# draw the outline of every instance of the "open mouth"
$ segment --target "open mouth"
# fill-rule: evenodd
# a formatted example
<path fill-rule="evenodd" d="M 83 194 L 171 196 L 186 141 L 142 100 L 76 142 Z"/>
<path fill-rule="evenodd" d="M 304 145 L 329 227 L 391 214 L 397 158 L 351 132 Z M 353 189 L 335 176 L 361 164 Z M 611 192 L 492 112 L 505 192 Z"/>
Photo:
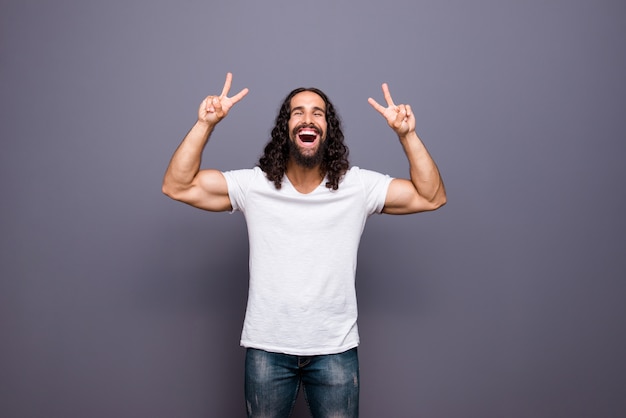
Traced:
<path fill-rule="evenodd" d="M 318 133 L 316 129 L 312 128 L 303 128 L 298 131 L 298 137 L 301 142 L 306 143 L 312 143 L 317 139 L 318 135 Z"/>

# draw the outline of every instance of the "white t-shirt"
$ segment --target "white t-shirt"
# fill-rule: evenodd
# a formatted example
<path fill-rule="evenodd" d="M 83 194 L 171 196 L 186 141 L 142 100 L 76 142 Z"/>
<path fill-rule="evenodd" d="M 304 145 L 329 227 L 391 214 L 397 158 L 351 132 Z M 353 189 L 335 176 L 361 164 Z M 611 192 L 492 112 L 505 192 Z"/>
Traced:
<path fill-rule="evenodd" d="M 391 177 L 376 172 L 353 167 L 349 169 L 335 191 L 325 188 L 326 179 L 312 193 L 304 194 L 297 191 L 285 176 L 279 191 L 258 166 L 252 169 L 228 171 L 224 173 L 233 210 L 243 212 L 247 223 L 250 251 L 249 269 L 250 273 L 248 302 L 241 340 L 241 346 L 295 355 L 318 355 L 339 353 L 359 345 L 355 283 L 358 246 L 366 220 L 370 215 L 382 211 Z"/>

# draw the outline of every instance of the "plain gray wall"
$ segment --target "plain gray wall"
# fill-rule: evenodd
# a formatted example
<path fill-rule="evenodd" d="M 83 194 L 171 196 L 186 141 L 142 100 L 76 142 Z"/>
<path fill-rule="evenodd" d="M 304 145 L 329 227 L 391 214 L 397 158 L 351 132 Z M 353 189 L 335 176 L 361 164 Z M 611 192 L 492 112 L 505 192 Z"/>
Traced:
<path fill-rule="evenodd" d="M 341 113 L 353 164 L 398 176 L 407 175 L 407 162 L 392 132 L 367 103 L 369 95 L 382 100 L 380 83 L 388 82 L 396 102 L 410 102 L 417 116 L 418 131 L 441 168 L 450 202 L 438 212 L 401 217 L 373 216 L 361 242 L 357 283 L 361 317 L 362 417 L 499 417 L 626 417 L 626 220 L 626 123 L 626 4 L 621 0 L 499 1 L 495 0 L 363 1 L 156 1 L 2 0 L 0 7 L 0 223 L 0 416 L 8 418 L 59 417 L 243 417 L 243 350 L 238 346 L 247 292 L 247 236 L 243 216 L 203 212 L 165 198 L 160 191 L 162 175 L 175 148 L 194 121 L 198 104 L 207 94 L 220 93 L 226 71 L 234 72 L 233 92 L 248 86 L 250 93 L 217 129 L 205 153 L 204 165 L 227 170 L 255 165 L 283 97 L 295 86 L 317 86 L 327 92 Z M 295 416 L 306 416 L 300 402 Z"/>

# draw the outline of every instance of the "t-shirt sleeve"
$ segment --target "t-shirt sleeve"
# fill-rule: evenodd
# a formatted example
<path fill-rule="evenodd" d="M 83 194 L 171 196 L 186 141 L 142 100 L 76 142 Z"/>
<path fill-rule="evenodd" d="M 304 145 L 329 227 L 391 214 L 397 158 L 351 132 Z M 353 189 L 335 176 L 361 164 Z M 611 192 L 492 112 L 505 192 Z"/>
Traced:
<path fill-rule="evenodd" d="M 246 169 L 226 171 L 223 174 L 226 180 L 228 188 L 229 198 L 234 211 L 245 211 L 246 197 L 249 186 L 257 173 L 257 168 L 253 169 Z"/>
<path fill-rule="evenodd" d="M 362 169 L 355 167 L 364 187 L 366 199 L 366 203 L 368 214 L 381 213 L 384 207 L 389 186 L 393 178 L 388 175 L 370 170 Z"/>

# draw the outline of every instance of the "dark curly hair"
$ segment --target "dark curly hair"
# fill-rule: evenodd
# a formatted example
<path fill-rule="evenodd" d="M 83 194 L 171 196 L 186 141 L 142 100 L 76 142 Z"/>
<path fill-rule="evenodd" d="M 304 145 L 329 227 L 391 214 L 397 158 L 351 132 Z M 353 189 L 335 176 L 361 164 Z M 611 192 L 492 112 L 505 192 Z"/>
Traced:
<path fill-rule="evenodd" d="M 339 182 L 349 167 L 348 156 L 349 152 L 348 148 L 344 143 L 344 136 L 342 131 L 340 118 L 333 105 L 325 94 L 317 88 L 300 88 L 291 91 L 284 100 L 281 106 L 271 133 L 271 139 L 264 148 L 264 152 L 259 161 L 258 166 L 262 169 L 269 180 L 273 182 L 276 188 L 280 189 L 290 155 L 290 140 L 288 124 L 290 117 L 291 110 L 290 106 L 291 100 L 296 94 L 307 91 L 317 94 L 324 100 L 326 107 L 327 134 L 325 140 L 323 157 L 320 167 L 321 174 L 327 178 L 326 187 L 333 190 L 338 190 Z"/>

